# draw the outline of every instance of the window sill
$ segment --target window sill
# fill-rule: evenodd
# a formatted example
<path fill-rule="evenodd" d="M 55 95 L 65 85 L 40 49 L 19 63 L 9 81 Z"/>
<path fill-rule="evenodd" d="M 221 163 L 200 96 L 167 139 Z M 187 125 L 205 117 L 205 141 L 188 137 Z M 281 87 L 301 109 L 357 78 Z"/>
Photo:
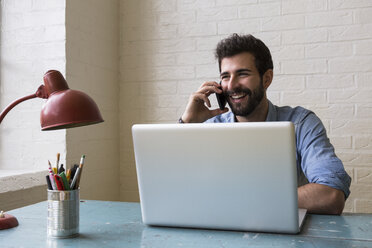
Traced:
<path fill-rule="evenodd" d="M 16 191 L 21 190 L 32 188 L 44 185 L 46 185 L 46 181 L 45 176 L 49 173 L 46 170 L 42 171 L 19 170 L 0 170 L 0 194 L 12 191 Z"/>

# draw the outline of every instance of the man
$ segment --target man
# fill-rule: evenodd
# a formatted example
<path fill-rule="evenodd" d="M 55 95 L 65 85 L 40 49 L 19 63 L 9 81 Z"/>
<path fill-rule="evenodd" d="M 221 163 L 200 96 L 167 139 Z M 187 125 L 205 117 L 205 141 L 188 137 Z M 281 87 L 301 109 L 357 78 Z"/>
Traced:
<path fill-rule="evenodd" d="M 267 98 L 266 91 L 273 79 L 273 64 L 270 51 L 262 41 L 250 35 L 240 35 L 235 34 L 223 40 L 217 45 L 216 54 L 219 64 L 221 85 L 213 81 L 203 83 L 199 89 L 191 95 L 185 111 L 179 121 L 183 123 L 202 122 L 230 122 L 275 121 L 291 121 L 295 124 L 298 174 L 298 205 L 312 213 L 327 214 L 342 214 L 346 198 L 351 194 L 349 190 L 351 179 L 345 171 L 342 163 L 336 156 L 332 145 L 327 137 L 325 128 L 319 118 L 312 112 L 301 107 L 292 108 L 275 106 Z M 224 95 L 232 111 L 228 113 L 228 109 L 209 109 L 211 105 L 208 97 L 214 93 Z"/>

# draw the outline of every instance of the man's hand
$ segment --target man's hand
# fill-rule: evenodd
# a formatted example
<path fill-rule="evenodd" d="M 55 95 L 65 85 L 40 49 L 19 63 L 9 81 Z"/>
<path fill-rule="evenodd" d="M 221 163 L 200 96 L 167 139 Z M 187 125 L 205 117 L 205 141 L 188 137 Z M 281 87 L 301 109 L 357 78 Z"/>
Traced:
<path fill-rule="evenodd" d="M 307 209 L 309 213 L 322 214 L 331 214 L 340 215 L 343 210 L 345 202 L 345 198 L 344 193 L 340 190 L 324 185 L 314 183 L 310 183 L 302 186 L 298 188 L 298 207 L 301 208 Z"/>
<path fill-rule="evenodd" d="M 186 123 L 200 123 L 220 114 L 227 112 L 228 108 L 223 109 L 225 110 L 216 109 L 210 110 L 211 105 L 208 97 L 214 93 L 218 93 L 218 94 L 222 93 L 222 90 L 217 82 L 204 82 L 199 89 L 190 96 L 186 109 L 181 118 Z"/>

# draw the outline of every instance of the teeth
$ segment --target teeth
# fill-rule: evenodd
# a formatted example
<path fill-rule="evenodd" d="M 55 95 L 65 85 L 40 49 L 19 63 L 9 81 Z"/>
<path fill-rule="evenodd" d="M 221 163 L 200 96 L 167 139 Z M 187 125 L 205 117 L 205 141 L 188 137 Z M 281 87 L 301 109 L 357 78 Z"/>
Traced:
<path fill-rule="evenodd" d="M 241 94 L 237 95 L 232 95 L 231 98 L 236 99 L 237 99 L 241 98 L 245 96 L 245 94 Z"/>

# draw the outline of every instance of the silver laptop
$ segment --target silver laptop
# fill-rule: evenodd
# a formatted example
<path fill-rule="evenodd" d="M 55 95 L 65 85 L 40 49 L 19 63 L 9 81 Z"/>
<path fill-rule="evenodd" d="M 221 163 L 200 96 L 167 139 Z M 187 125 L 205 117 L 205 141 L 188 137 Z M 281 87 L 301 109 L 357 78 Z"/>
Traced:
<path fill-rule="evenodd" d="M 252 123 L 175 124 L 141 124 L 132 126 L 132 130 L 143 223 L 151 225 L 231 230 L 288 233 L 299 233 L 306 211 L 298 209 L 296 157 L 294 125 L 290 122 L 256 122 Z"/>

